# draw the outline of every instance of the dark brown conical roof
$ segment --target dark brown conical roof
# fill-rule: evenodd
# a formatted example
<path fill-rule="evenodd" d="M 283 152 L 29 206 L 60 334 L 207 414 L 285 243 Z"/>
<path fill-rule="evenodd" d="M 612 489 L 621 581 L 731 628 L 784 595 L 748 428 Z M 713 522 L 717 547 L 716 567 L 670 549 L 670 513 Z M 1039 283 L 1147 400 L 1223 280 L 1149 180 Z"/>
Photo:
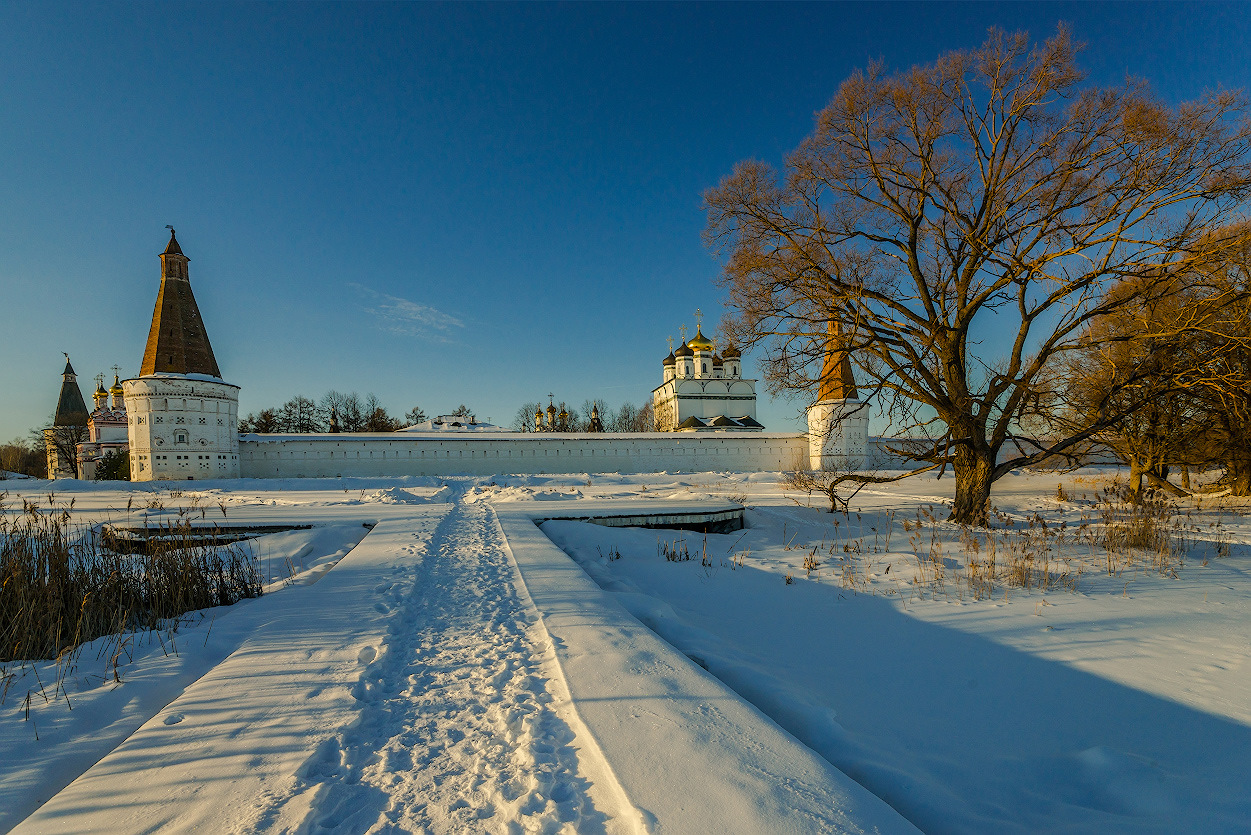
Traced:
<path fill-rule="evenodd" d="M 63 375 L 63 380 L 53 421 L 53 426 L 84 426 L 88 425 L 89 413 L 84 399 L 76 381 L 76 375 L 67 355 L 67 360 Z"/>
<path fill-rule="evenodd" d="M 846 399 L 859 399 L 848 353 L 845 349 L 838 322 L 831 320 L 828 325 L 828 333 L 821 376 L 818 401 Z"/>
<path fill-rule="evenodd" d="M 221 375 L 189 283 L 188 259 L 183 253 L 171 228 L 171 238 L 166 250 L 161 254 L 162 274 L 160 287 L 139 376 L 147 376 L 164 373 L 209 375 L 220 379 Z"/>
<path fill-rule="evenodd" d="M 164 253 L 162 254 L 171 254 L 184 255 L 176 239 L 175 231 L 171 226 L 171 238 Z"/>

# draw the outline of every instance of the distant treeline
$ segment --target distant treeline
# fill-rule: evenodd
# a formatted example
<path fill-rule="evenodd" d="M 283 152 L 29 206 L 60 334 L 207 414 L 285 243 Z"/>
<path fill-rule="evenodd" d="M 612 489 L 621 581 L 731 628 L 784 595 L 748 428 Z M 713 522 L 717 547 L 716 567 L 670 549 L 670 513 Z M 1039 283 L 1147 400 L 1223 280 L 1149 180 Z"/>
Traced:
<path fill-rule="evenodd" d="M 362 399 L 356 392 L 346 394 L 331 389 L 317 402 L 303 396 L 293 397 L 280 407 L 264 409 L 254 414 L 250 413 L 239 421 L 239 432 L 244 433 L 322 433 L 330 430 L 332 412 L 336 417 L 341 432 L 385 432 L 394 431 L 426 420 L 427 416 L 420 407 L 414 407 L 401 418 L 392 416 L 371 392 Z M 463 405 L 459 408 L 468 414 L 468 408 Z"/>
<path fill-rule="evenodd" d="M 535 413 L 542 413 L 543 431 L 576 432 L 592 432 L 592 414 L 597 409 L 603 432 L 655 432 L 654 413 L 650 402 L 646 402 L 640 407 L 627 402 L 615 410 L 610 410 L 603 399 L 584 400 L 580 408 L 575 409 L 563 401 L 553 404 L 556 410 L 555 427 L 548 427 L 548 407 L 540 403 L 528 403 L 522 406 L 516 414 L 510 428 L 520 432 L 536 432 Z"/>

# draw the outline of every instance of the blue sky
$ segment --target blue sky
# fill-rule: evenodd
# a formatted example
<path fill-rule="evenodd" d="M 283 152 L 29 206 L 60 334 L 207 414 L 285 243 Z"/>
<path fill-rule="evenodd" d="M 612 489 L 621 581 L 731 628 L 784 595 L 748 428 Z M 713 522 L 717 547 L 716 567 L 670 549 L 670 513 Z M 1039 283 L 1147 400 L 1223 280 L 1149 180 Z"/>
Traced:
<path fill-rule="evenodd" d="M 159 259 L 172 223 L 189 258 L 193 286 L 225 379 L 241 386 L 241 413 L 329 390 L 374 392 L 394 414 L 418 405 L 432 414 L 468 403 L 481 418 L 507 424 L 522 403 L 546 397 L 643 403 L 659 380 L 666 342 L 700 307 L 714 324 L 722 312 L 717 262 L 701 243 L 701 195 L 743 158 L 757 157 L 780 165 L 845 76 L 875 58 L 901 68 L 980 43 L 992 24 L 1045 38 L 1063 19 L 1088 47 L 1081 61 L 1096 84 L 1139 75 L 1172 102 L 1215 88 L 1251 88 L 1251 6 L 1240 4 L 523 4 L 96 4 L 6 3 L 0 7 L 0 397 L 0 442 L 22 434 L 51 415 L 67 350 L 88 396 L 93 375 L 118 363 L 127 375 L 138 370 L 159 281 Z M 795 430 L 801 403 L 761 397 L 760 416 L 770 430 Z"/>

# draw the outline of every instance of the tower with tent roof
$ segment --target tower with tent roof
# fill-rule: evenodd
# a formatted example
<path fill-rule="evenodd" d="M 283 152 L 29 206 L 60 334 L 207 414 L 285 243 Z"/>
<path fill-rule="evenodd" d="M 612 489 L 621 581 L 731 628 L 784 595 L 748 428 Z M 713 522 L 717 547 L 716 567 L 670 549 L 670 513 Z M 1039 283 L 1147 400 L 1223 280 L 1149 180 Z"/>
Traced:
<path fill-rule="evenodd" d="M 70 361 L 69 354 L 65 354 L 66 362 L 62 376 L 62 381 L 52 426 L 42 431 L 44 436 L 48 475 L 50 479 L 79 477 L 77 466 L 77 445 L 88 437 L 89 413 L 80 389 L 76 381 L 76 374 Z"/>
<path fill-rule="evenodd" d="M 853 471 L 864 467 L 868 440 L 868 408 L 859 398 L 846 343 L 836 322 L 830 321 L 828 325 L 817 401 L 807 409 L 810 467 L 815 470 Z"/>
<path fill-rule="evenodd" d="M 182 252 L 173 228 L 166 250 L 160 256 L 162 266 L 161 281 L 139 376 L 122 382 L 127 410 L 131 481 L 233 478 L 239 477 L 238 402 L 239 387 L 225 382 L 221 374 L 189 282 L 188 257 Z"/>

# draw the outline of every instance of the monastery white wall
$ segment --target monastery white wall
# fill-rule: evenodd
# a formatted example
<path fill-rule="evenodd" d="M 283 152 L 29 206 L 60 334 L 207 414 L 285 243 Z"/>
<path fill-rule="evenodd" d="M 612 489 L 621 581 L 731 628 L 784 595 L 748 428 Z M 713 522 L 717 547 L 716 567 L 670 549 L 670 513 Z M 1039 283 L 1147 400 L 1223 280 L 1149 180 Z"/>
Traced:
<path fill-rule="evenodd" d="M 795 433 L 657 433 L 557 434 L 535 433 L 408 433 L 241 435 L 239 442 L 240 476 L 262 478 L 433 475 L 471 475 L 615 472 L 624 474 L 666 471 L 778 471 L 794 469 L 797 461 L 807 463 L 808 436 Z"/>

